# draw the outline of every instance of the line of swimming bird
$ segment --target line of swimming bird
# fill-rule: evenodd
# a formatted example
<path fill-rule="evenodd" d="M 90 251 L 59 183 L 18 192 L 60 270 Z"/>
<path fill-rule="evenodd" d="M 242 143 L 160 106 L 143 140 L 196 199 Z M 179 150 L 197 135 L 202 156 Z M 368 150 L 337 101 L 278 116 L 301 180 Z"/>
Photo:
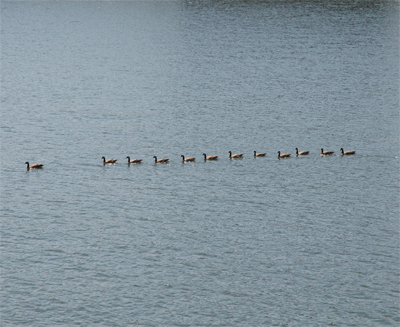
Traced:
<path fill-rule="evenodd" d="M 31 169 L 39 169 L 43 168 L 43 164 L 37 164 L 30 165 L 29 162 L 25 162 L 28 171 Z M 229 159 L 238 159 L 243 158 L 243 153 L 232 154 L 232 151 L 229 151 Z M 125 159 L 128 159 L 128 164 L 138 164 L 142 163 L 143 159 L 132 159 L 132 161 L 128 155 Z M 115 164 L 117 161 L 117 159 L 106 159 L 104 156 L 100 159 L 103 159 L 103 165 L 110 164 Z M 156 164 L 161 163 L 168 163 L 170 159 L 166 158 L 158 159 L 157 156 L 153 156 Z M 282 153 L 278 150 L 278 159 L 282 159 L 290 157 L 292 155 L 289 153 Z M 184 158 L 185 156 L 181 154 L 182 162 L 194 162 L 197 158 L 191 157 Z M 326 156 L 333 155 L 335 151 L 325 151 L 321 148 L 320 156 Z M 218 160 L 218 156 L 208 156 L 203 152 L 204 159 L 205 161 L 210 160 Z M 296 148 L 296 156 L 309 155 L 310 151 L 298 151 L 298 148 Z M 356 151 L 345 151 L 341 147 L 341 155 L 354 155 Z M 259 153 L 256 151 L 254 151 L 254 157 L 265 157 L 267 153 Z"/>

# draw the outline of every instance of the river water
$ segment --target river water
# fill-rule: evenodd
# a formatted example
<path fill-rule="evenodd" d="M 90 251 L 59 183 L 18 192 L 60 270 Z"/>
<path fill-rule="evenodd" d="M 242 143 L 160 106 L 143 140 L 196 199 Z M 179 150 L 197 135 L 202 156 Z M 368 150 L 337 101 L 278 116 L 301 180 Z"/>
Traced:
<path fill-rule="evenodd" d="M 399 326 L 399 1 L 277 1 L 1 1 L 1 326 Z M 27 171 L 25 162 L 44 164 L 44 169 Z M 128 165 L 126 156 L 144 159 L 141 165 Z M 180 155 L 197 157 L 196 162 L 182 164 Z M 115 165 L 102 165 L 102 157 L 119 159 Z M 243 159 L 230 160 L 228 151 L 245 154 Z M 218 155 L 220 160 L 204 162 L 202 154 Z M 339 156 L 341 148 L 357 151 L 354 156 Z M 311 151 L 308 156 L 295 157 L 295 148 Z M 155 164 L 153 156 L 170 159 L 169 164 Z M 320 156 L 320 148 L 335 151 L 334 156 Z M 277 151 L 293 154 L 288 159 L 278 160 Z M 265 157 L 253 158 L 253 151 L 268 152 Z"/>

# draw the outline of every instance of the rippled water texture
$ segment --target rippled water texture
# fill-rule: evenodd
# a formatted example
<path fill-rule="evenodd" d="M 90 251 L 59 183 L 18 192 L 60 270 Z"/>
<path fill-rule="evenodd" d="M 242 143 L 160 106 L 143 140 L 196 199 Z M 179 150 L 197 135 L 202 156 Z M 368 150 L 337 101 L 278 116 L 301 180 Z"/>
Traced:
<path fill-rule="evenodd" d="M 1 326 L 399 326 L 399 3 L 395 1 L 207 1 L 1 1 Z M 45 164 L 42 170 L 26 171 L 25 162 Z M 128 165 L 126 156 L 144 159 L 141 165 Z M 229 160 L 228 151 L 245 154 L 243 159 Z M 119 159 L 115 165 L 102 165 L 102 157 Z M 220 160 L 204 162 L 202 154 L 218 155 Z M 295 157 L 295 148 L 311 151 L 308 156 Z M 181 155 L 197 157 L 194 163 L 181 163 Z M 353 156 L 339 156 L 341 148 L 357 151 Z M 320 157 L 320 148 L 335 151 L 333 156 Z M 168 164 L 155 164 L 153 156 L 170 159 Z M 278 161 L 277 152 L 292 153 L 290 158 Z M 265 157 L 253 158 L 253 151 L 268 152 Z"/>

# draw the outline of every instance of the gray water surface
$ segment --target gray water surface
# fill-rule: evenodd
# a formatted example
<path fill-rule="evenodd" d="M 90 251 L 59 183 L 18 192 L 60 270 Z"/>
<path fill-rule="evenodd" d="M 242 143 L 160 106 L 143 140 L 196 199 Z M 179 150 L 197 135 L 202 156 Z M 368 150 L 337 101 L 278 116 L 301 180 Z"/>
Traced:
<path fill-rule="evenodd" d="M 399 3 L 395 1 L 315 1 L 155 1 L 1 2 L 1 294 L 1 326 L 399 326 Z M 42 170 L 26 171 L 25 161 L 45 164 Z M 127 165 L 127 156 L 144 159 L 141 165 Z M 205 163 L 201 154 L 218 155 L 219 161 Z M 103 166 L 101 156 L 118 159 L 117 164 Z M 245 154 L 243 159 L 229 160 L 228 151 Z M 309 156 L 295 157 L 295 148 L 311 151 Z M 169 164 L 154 164 L 153 156 L 170 159 Z M 357 151 L 354 156 L 340 156 L 340 148 Z M 333 156 L 320 157 L 320 148 L 336 151 Z M 181 163 L 181 155 L 197 157 L 194 163 Z M 292 153 L 290 159 L 278 160 L 277 151 Z M 265 158 L 253 158 L 253 151 L 268 152 Z"/>

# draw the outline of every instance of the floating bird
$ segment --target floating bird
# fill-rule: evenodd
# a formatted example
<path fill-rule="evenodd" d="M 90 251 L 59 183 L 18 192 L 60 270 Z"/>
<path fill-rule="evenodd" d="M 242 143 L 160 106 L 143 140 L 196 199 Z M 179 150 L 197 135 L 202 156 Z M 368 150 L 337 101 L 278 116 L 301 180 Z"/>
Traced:
<path fill-rule="evenodd" d="M 287 158 L 291 156 L 291 154 L 287 153 L 280 154 L 282 153 L 279 151 L 278 152 L 278 159 Z"/>
<path fill-rule="evenodd" d="M 262 157 L 266 156 L 266 153 L 257 153 L 255 150 L 254 153 L 254 157 Z"/>
<path fill-rule="evenodd" d="M 103 158 L 103 164 L 112 164 L 117 162 L 117 159 L 107 159 L 107 161 L 103 155 L 102 160 Z"/>
<path fill-rule="evenodd" d="M 204 160 L 217 160 L 218 158 L 218 156 L 206 156 L 205 152 L 204 154 L 203 152 Z"/>
<path fill-rule="evenodd" d="M 321 150 L 321 155 L 333 155 L 334 153 L 334 151 L 324 151 L 322 147 Z"/>
<path fill-rule="evenodd" d="M 125 157 L 128 159 L 128 164 L 138 164 L 142 162 L 142 159 L 132 159 L 131 161 L 129 156 Z"/>
<path fill-rule="evenodd" d="M 182 159 L 182 162 L 193 162 L 196 160 L 194 159 L 196 158 L 192 157 L 185 158 L 184 155 L 181 155 Z"/>
<path fill-rule="evenodd" d="M 355 151 L 344 151 L 342 147 L 340 150 L 341 150 L 341 155 L 353 155 L 357 152 Z"/>
<path fill-rule="evenodd" d="M 27 171 L 29 171 L 31 169 L 41 169 L 43 166 L 43 164 L 37 164 L 37 163 L 30 166 L 29 163 L 30 162 L 25 162 L 25 163 L 27 166 Z"/>
<path fill-rule="evenodd" d="M 304 151 L 298 152 L 298 148 L 296 148 L 296 156 L 301 155 L 308 155 L 309 153 L 309 151 Z"/>
<path fill-rule="evenodd" d="M 157 157 L 155 156 L 152 157 L 155 159 L 155 163 L 168 163 L 169 159 L 167 158 L 157 159 Z"/>
<path fill-rule="evenodd" d="M 232 151 L 229 151 L 229 158 L 231 159 L 235 159 L 242 158 L 243 156 L 243 154 L 232 154 Z"/>

